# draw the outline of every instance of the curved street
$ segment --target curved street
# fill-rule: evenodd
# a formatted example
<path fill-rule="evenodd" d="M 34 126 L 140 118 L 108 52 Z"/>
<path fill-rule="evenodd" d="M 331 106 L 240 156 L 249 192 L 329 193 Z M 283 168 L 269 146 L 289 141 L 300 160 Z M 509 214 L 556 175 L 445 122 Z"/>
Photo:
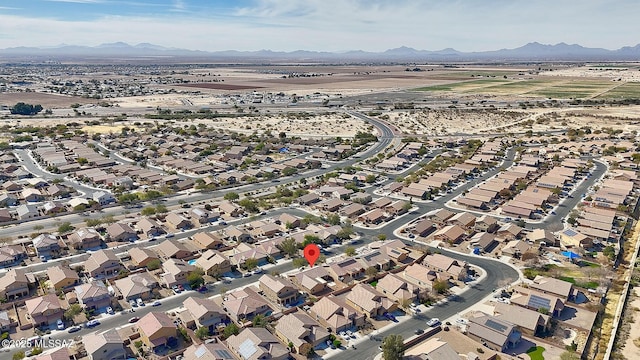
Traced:
<path fill-rule="evenodd" d="M 485 298 L 497 288 L 519 280 L 519 272 L 508 264 L 492 259 L 440 249 L 441 253 L 466 262 L 481 268 L 486 272 L 486 277 L 471 286 L 453 300 L 440 304 L 377 335 L 381 338 L 389 334 L 401 334 L 406 339 L 412 336 L 415 329 L 426 327 L 426 319 L 433 317 L 444 319 L 461 312 Z M 497 168 L 483 174 L 475 181 L 465 183 L 450 193 L 428 202 L 413 203 L 419 209 L 387 223 L 379 229 L 357 229 L 363 236 L 364 244 L 376 241 L 377 235 L 384 234 L 390 239 L 395 237 L 393 233 L 399 227 L 434 209 L 443 208 L 445 203 L 482 181 L 501 171 Z M 381 122 L 351 111 L 350 114 L 373 124 L 380 132 L 379 141 L 361 154 L 339 163 L 331 163 L 325 168 L 315 170 L 281 179 L 276 185 L 282 185 L 296 182 L 303 178 L 311 178 L 343 167 L 352 165 L 364 158 L 373 156 L 386 148 L 396 138 L 390 128 Z M 180 306 L 187 296 L 203 297 L 212 296 L 192 291 L 162 299 L 162 306 L 137 308 L 135 314 L 117 314 L 101 319 L 101 324 L 95 329 L 84 329 L 74 334 L 69 334 L 65 331 L 55 332 L 51 337 L 55 339 L 69 339 L 94 331 L 127 325 L 129 318 L 134 316 L 140 317 L 151 311 L 166 311 Z M 344 350 L 334 356 L 339 359 L 355 358 L 360 359 L 370 359 L 379 353 L 377 340 L 366 339 L 355 349 Z M 168 206 L 178 205 L 180 201 L 197 202 L 223 196 L 229 190 L 219 190 L 211 192 L 177 195 L 166 199 L 164 203 Z M 556 227 L 561 224 L 560 219 L 566 215 L 580 199 L 574 198 L 565 200 L 556 215 L 536 224 L 530 224 L 531 227 Z M 210 286 L 215 292 L 244 286 L 256 281 L 256 277 L 234 278 L 231 283 L 223 286 L 218 283 Z M 36 223 L 52 225 L 62 221 L 78 222 L 85 220 L 80 214 L 71 214 L 39 221 Z M 584 191 L 607 170 L 603 165 L 597 162 L 593 177 L 579 185 L 576 191 Z M 27 222 L 4 230 L 7 235 L 27 233 L 32 230 L 34 223 Z M 273 187 L 272 183 L 262 183 L 236 187 L 233 191 L 252 192 Z M 289 261 L 271 267 L 269 271 L 283 273 L 293 269 L 293 264 Z M 303 211 L 293 208 L 271 210 L 268 215 L 275 215 L 286 212 L 301 216 L 307 215 Z M 506 152 L 502 167 L 512 166 L 516 151 L 512 148 Z M 28 265 L 29 270 L 35 272 L 44 270 L 58 259 L 47 263 Z M 103 209 L 104 214 L 120 215 L 124 209 L 121 205 Z M 348 245 L 333 246 L 329 252 L 330 256 L 342 253 Z M 122 245 L 116 252 L 125 252 L 132 247 L 138 247 L 141 243 Z M 185 238 L 200 229 L 175 234 L 177 239 Z M 72 263 L 83 261 L 89 254 L 82 254 L 73 258 Z M 397 175 L 405 175 L 419 164 L 412 167 Z M 220 226 L 211 226 L 209 230 L 217 230 Z M 237 221 L 238 223 L 250 221 L 246 218 Z M 36 164 L 25 165 L 31 170 Z M 24 162 L 29 163 L 29 157 L 23 157 Z M 384 183 L 391 183 L 394 179 L 389 179 Z M 430 156 L 433 157 L 438 151 L 434 151 Z M 412 241 L 404 241 L 410 246 Z"/>

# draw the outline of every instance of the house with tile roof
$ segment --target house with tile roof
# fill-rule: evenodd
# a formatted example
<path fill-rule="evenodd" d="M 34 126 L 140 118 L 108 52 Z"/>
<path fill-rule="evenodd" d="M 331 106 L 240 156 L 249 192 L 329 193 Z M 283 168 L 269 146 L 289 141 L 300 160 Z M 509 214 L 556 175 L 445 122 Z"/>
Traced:
<path fill-rule="evenodd" d="M 304 312 L 298 311 L 284 316 L 279 319 L 275 327 L 275 335 L 285 344 L 292 344 L 296 352 L 300 352 L 300 347 L 304 344 L 309 344 L 315 348 L 325 342 L 329 337 L 330 333 L 317 322 Z"/>
<path fill-rule="evenodd" d="M 140 340 L 150 349 L 155 352 L 158 349 L 167 345 L 172 338 L 177 338 L 177 328 L 169 316 L 162 312 L 150 312 L 144 316 L 137 322 L 136 326 L 140 335 Z"/>
<path fill-rule="evenodd" d="M 31 320 L 34 327 L 43 328 L 56 325 L 57 321 L 63 318 L 64 311 L 58 298 L 55 294 L 48 294 L 43 296 L 26 300 L 25 304 L 28 316 Z"/>

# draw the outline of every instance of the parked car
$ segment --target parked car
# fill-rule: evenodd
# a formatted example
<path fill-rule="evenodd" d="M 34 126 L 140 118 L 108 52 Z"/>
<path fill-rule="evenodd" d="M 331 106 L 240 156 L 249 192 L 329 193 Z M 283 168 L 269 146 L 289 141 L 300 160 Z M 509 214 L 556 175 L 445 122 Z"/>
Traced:
<path fill-rule="evenodd" d="M 433 318 L 429 320 L 428 320 L 426 324 L 431 327 L 434 327 L 440 324 L 440 320 L 437 318 Z"/>
<path fill-rule="evenodd" d="M 68 329 L 68 333 L 74 333 L 80 331 L 82 328 L 79 326 L 73 326 L 69 328 Z"/>
<path fill-rule="evenodd" d="M 131 307 L 136 307 L 137 305 L 136 300 L 135 302 L 132 298 L 132 300 L 129 300 L 129 303 Z"/>
<path fill-rule="evenodd" d="M 88 328 L 96 326 L 97 326 L 101 323 L 98 320 L 94 319 L 95 320 L 90 320 L 86 323 L 86 327 Z"/>
<path fill-rule="evenodd" d="M 417 329 L 413 332 L 417 335 L 420 335 L 424 333 L 424 330 L 420 328 Z"/>
<path fill-rule="evenodd" d="M 136 301 L 137 305 L 143 307 L 141 306 L 145 306 L 145 304 L 141 298 L 137 298 Z"/>
<path fill-rule="evenodd" d="M 208 291 L 208 288 L 204 285 L 200 287 L 196 290 L 199 291 L 197 292 L 204 293 Z"/>
<path fill-rule="evenodd" d="M 161 304 L 161 302 L 160 301 L 156 301 L 154 302 L 153 302 L 152 306 L 157 307 L 155 306 L 160 306 Z"/>
<path fill-rule="evenodd" d="M 106 308 L 106 312 L 109 314 L 114 314 L 114 311 L 112 307 L 110 306 Z"/>
<path fill-rule="evenodd" d="M 133 317 L 129 319 L 128 322 L 130 323 L 134 323 L 140 320 L 139 319 L 138 317 Z"/>
<path fill-rule="evenodd" d="M 60 330 L 64 330 L 65 326 L 63 321 L 60 319 L 58 320 L 57 321 L 57 329 Z"/>

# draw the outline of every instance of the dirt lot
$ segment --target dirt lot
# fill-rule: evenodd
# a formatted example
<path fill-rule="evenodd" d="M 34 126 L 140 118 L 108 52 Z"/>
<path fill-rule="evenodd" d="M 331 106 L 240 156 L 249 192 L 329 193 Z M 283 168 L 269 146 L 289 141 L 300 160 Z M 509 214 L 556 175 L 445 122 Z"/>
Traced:
<path fill-rule="evenodd" d="M 75 97 L 51 94 L 31 92 L 22 92 L 20 93 L 0 93 L 0 105 L 12 106 L 19 102 L 23 102 L 33 104 L 39 104 L 43 106 L 43 108 L 52 108 L 69 107 L 73 104 L 88 104 L 95 103 L 96 99 L 88 99 L 80 97 Z"/>

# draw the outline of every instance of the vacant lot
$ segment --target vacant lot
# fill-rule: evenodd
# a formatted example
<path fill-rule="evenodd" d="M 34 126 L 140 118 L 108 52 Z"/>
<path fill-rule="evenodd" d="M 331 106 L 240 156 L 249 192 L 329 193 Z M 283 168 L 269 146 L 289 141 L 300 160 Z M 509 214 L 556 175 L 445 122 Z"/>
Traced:
<path fill-rule="evenodd" d="M 19 93 L 0 93 L 0 105 L 12 106 L 19 102 L 42 105 L 44 109 L 51 108 L 69 108 L 71 105 L 76 103 L 81 104 L 88 104 L 95 103 L 99 100 L 52 94 L 32 92 L 21 92 Z"/>

